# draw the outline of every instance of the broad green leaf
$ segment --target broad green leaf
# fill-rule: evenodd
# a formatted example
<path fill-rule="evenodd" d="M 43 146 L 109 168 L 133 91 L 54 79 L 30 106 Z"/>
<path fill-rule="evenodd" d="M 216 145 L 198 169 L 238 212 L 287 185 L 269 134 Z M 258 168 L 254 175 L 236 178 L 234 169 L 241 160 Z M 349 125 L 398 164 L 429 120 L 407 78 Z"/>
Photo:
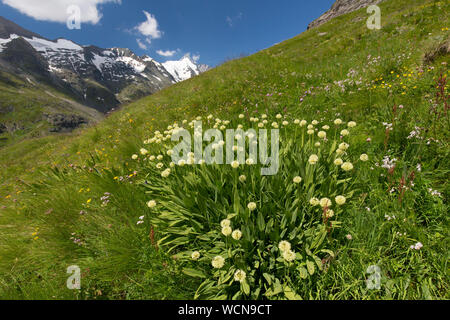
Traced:
<path fill-rule="evenodd" d="M 258 215 L 257 219 L 257 223 L 259 231 L 264 231 L 265 227 L 265 223 L 264 218 L 261 212 L 259 212 Z"/>
<path fill-rule="evenodd" d="M 241 288 L 244 293 L 248 296 L 250 293 L 250 287 L 247 281 L 248 280 L 244 280 L 241 284 Z"/>
<path fill-rule="evenodd" d="M 303 267 L 299 267 L 298 270 L 300 272 L 300 276 L 302 279 L 306 279 L 308 276 L 307 270 Z"/>
<path fill-rule="evenodd" d="M 306 263 L 308 271 L 310 275 L 313 275 L 315 271 L 315 267 L 314 263 L 309 260 L 308 259 Z"/>
<path fill-rule="evenodd" d="M 297 294 L 288 286 L 286 286 L 284 290 L 284 293 L 287 299 L 290 300 L 302 300 L 302 298 Z"/>
<path fill-rule="evenodd" d="M 185 274 L 192 277 L 199 278 L 206 278 L 206 275 L 201 271 L 196 269 L 186 268 L 185 268 L 181 271 Z"/>

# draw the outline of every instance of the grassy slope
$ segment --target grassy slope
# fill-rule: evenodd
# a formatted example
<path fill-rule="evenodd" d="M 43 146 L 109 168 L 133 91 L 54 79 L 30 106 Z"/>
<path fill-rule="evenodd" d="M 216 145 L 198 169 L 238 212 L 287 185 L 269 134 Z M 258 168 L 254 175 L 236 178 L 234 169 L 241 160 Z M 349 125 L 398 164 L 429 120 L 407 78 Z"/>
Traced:
<path fill-rule="evenodd" d="M 2 170 L 2 181 L 0 187 L 0 192 L 4 193 L 11 189 L 10 183 L 23 174 L 23 170 L 32 172 L 37 167 L 41 166 L 39 161 L 33 161 L 39 157 L 46 161 L 48 157 L 46 150 L 54 150 L 48 146 L 55 142 L 62 143 L 65 136 L 50 134 L 51 125 L 45 119 L 43 114 L 73 114 L 82 116 L 93 124 L 104 118 L 103 114 L 91 108 L 81 105 L 69 97 L 43 84 L 37 84 L 31 80 L 28 82 L 4 72 L 0 72 L 0 123 L 10 128 L 16 126 L 16 131 L 0 133 L 0 166 Z"/>
<path fill-rule="evenodd" d="M 310 120 L 321 115 L 340 113 L 342 118 L 363 124 L 363 133 L 357 138 L 363 142 L 369 135 L 373 141 L 371 152 L 380 160 L 384 154 L 384 129 L 380 122 L 392 122 L 392 105 L 406 105 L 401 124 L 388 145 L 392 155 L 406 159 L 405 138 L 415 125 L 428 126 L 428 100 L 434 96 L 436 79 L 442 70 L 447 71 L 442 62 L 449 62 L 448 56 L 439 57 L 432 63 L 433 69 L 423 66 L 423 55 L 448 38 L 448 1 L 395 1 L 382 3 L 383 30 L 370 32 L 365 26 L 365 12 L 361 11 L 340 17 L 325 25 L 249 57 L 229 62 L 194 79 L 178 84 L 133 104 L 114 114 L 96 127 L 78 132 L 59 141 L 55 137 L 26 141 L 9 149 L 1 150 L 2 176 L 8 177 L 7 193 L 2 196 L 5 208 L 0 210 L 0 298 L 191 298 L 198 283 L 180 274 L 176 266 L 162 253 L 153 249 L 146 235 L 135 227 L 136 218 L 145 210 L 145 195 L 133 184 L 118 185 L 112 177 L 130 174 L 136 169 L 129 159 L 140 147 L 144 138 L 173 122 L 209 114 L 230 119 L 243 112 L 275 114 L 279 112 Z M 419 215 L 428 210 L 433 214 L 426 222 L 410 228 L 413 237 L 426 245 L 427 250 L 413 262 L 400 250 L 407 251 L 407 243 L 401 247 L 391 247 L 389 240 L 394 230 L 384 222 L 384 216 L 393 208 L 380 206 L 377 215 L 352 215 L 344 221 L 356 240 L 343 248 L 334 269 L 318 280 L 305 296 L 312 298 L 448 298 L 447 250 L 448 220 L 444 202 L 427 207 L 407 207 L 403 210 Z M 440 124 L 434 138 L 444 141 L 423 154 L 424 183 L 441 191 L 445 200 L 448 196 L 448 125 Z M 392 280 L 385 291 L 369 295 L 360 288 L 366 267 L 381 260 Z M 65 289 L 66 267 L 75 264 L 80 265 L 84 272 L 84 290 L 74 293 Z M 333 82 L 348 79 L 350 69 L 356 70 L 362 82 L 343 91 Z M 106 192 L 114 193 L 114 202 L 107 207 L 101 207 L 98 199 Z M 82 236 L 89 246 L 80 248 L 71 241 L 72 233 Z M 381 190 L 373 190 L 374 195 L 385 201 Z M 378 62 L 370 64 L 369 55 L 380 58 Z M 70 163 L 77 163 L 80 167 L 71 170 Z M 79 215 L 82 209 L 88 210 L 90 215 Z M 102 174 L 113 167 L 114 174 Z M 424 67 L 424 73 L 417 72 L 417 67 Z M 16 177 L 25 181 L 12 183 Z M 305 94 L 311 87 L 313 94 Z M 323 90 L 328 83 L 330 91 Z M 48 169 L 56 163 L 57 169 Z"/>

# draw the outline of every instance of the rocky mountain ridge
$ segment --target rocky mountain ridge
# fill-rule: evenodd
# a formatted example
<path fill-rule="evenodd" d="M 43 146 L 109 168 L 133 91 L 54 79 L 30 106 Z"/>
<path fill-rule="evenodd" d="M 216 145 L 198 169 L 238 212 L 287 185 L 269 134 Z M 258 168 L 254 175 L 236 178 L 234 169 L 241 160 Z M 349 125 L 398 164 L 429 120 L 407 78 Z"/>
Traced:
<path fill-rule="evenodd" d="M 319 26 L 331 20 L 332 19 L 347 13 L 349 13 L 371 5 L 377 4 L 385 0 L 337 0 L 330 9 L 317 19 L 312 22 L 308 25 L 308 30 Z"/>
<path fill-rule="evenodd" d="M 70 40 L 65 39 L 49 40 L 35 33 L 24 29 L 13 22 L 0 17 L 0 70 L 26 78 L 30 77 L 38 81 L 42 81 L 74 97 L 78 102 L 94 108 L 99 111 L 105 113 L 115 108 L 119 105 L 156 92 L 177 82 L 186 80 L 205 71 L 204 66 L 198 65 L 186 56 L 179 61 L 168 61 L 165 66 L 170 66 L 170 71 L 162 64 L 147 56 L 139 57 L 130 50 L 125 48 L 114 48 L 104 49 L 94 46 L 82 46 Z"/>

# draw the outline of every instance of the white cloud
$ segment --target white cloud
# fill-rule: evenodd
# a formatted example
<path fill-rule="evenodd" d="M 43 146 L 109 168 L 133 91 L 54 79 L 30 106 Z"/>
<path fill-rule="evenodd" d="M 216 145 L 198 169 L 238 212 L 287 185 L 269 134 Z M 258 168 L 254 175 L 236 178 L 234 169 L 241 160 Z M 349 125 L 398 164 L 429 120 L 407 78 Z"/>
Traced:
<path fill-rule="evenodd" d="M 165 51 L 159 50 L 155 52 L 157 52 L 157 54 L 158 54 L 165 57 L 170 57 L 174 56 L 177 52 L 179 50 L 167 50 Z"/>
<path fill-rule="evenodd" d="M 200 59 L 200 55 L 193 55 L 192 58 L 194 62 L 198 62 Z"/>
<path fill-rule="evenodd" d="M 136 39 L 137 42 L 139 47 L 144 50 L 147 50 L 148 49 L 146 44 L 141 41 L 143 40 L 139 39 Z"/>
<path fill-rule="evenodd" d="M 99 10 L 99 5 L 107 3 L 117 3 L 121 4 L 121 0 L 44 0 L 1 0 L 3 4 L 7 5 L 16 9 L 22 13 L 38 20 L 65 23 L 70 16 L 67 12 L 68 8 L 74 5 L 79 7 L 81 12 L 80 19 L 80 23 L 86 23 L 97 24 L 103 16 Z"/>
<path fill-rule="evenodd" d="M 189 52 L 187 53 L 183 56 L 183 58 L 187 57 L 188 58 L 194 62 L 197 63 L 200 59 L 200 55 L 196 54 L 198 55 L 191 55 L 191 53 Z"/>
<path fill-rule="evenodd" d="M 147 20 L 138 25 L 135 29 L 137 29 L 142 35 L 147 37 L 146 40 L 149 44 L 151 43 L 151 39 L 156 39 L 161 38 L 162 34 L 162 33 L 158 28 L 158 22 L 155 17 L 155 16 L 151 14 L 146 11 L 143 11 L 146 16 Z"/>
<path fill-rule="evenodd" d="M 243 17 L 243 13 L 241 12 L 239 12 L 236 16 L 232 18 L 232 17 L 227 16 L 226 19 L 227 24 L 231 27 L 233 27 L 235 23 L 236 22 L 242 19 Z"/>

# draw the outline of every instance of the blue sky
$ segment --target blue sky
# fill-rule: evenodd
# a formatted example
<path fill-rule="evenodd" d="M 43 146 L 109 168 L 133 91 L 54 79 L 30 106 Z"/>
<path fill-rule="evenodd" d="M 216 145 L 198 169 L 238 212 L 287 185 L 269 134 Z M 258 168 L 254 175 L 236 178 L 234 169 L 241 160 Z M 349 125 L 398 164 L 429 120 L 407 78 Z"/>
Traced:
<path fill-rule="evenodd" d="M 129 48 L 139 55 L 147 54 L 161 62 L 177 59 L 188 53 L 199 58 L 199 62 L 214 66 L 229 58 L 253 53 L 295 36 L 306 30 L 307 25 L 331 7 L 334 0 L 229 0 L 225 1 L 213 0 L 165 0 L 157 1 L 121 0 L 0 0 L 0 15 L 15 22 L 23 27 L 50 39 L 62 37 L 72 40 L 82 45 L 92 44 L 103 48 L 116 47 L 124 47 Z M 64 3 L 78 3 L 82 9 L 82 19 L 81 30 L 69 30 L 64 22 L 67 18 L 66 8 L 57 8 Z M 84 14 L 83 10 L 91 13 L 91 15 Z M 93 15 L 91 9 L 98 9 Z M 137 28 L 146 21 L 142 28 Z M 137 40 L 141 41 L 141 48 Z"/>

